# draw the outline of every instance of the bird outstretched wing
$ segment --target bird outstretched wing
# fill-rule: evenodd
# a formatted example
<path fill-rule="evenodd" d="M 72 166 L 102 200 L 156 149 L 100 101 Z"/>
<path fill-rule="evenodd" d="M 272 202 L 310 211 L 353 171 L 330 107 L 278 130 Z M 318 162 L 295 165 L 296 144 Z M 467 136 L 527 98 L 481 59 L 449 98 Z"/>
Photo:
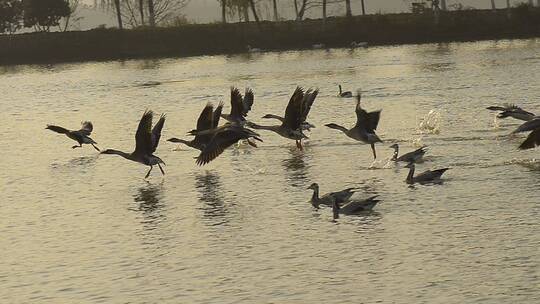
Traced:
<path fill-rule="evenodd" d="M 79 132 L 84 135 L 89 136 L 93 130 L 93 126 L 91 122 L 89 121 L 85 121 L 80 125 L 82 125 L 81 130 L 80 128 Z"/>
<path fill-rule="evenodd" d="M 158 146 L 161 135 L 161 132 L 165 122 L 165 118 L 166 118 L 165 114 L 161 114 L 160 118 L 153 128 L 151 134 L 151 144 L 152 142 L 151 151 L 150 149 L 151 153 L 155 152 Z"/>
<path fill-rule="evenodd" d="M 303 111 L 303 107 L 304 91 L 302 87 L 297 87 L 294 92 L 290 99 L 286 109 L 284 118 L 283 125 L 293 130 L 299 129 L 302 121 Z"/>
<path fill-rule="evenodd" d="M 525 141 L 519 146 L 519 149 L 523 150 L 526 149 L 530 149 L 540 146 L 540 127 L 529 134 Z"/>
<path fill-rule="evenodd" d="M 243 103 L 242 113 L 243 117 L 246 117 L 251 109 L 254 102 L 254 94 L 251 88 L 246 88 L 245 94 L 243 99 Z"/>
<path fill-rule="evenodd" d="M 136 147 L 134 153 L 139 154 L 152 154 L 152 132 L 151 127 L 152 125 L 153 113 L 150 109 L 144 112 L 144 113 L 139 123 L 136 133 L 135 137 L 136 143 Z"/>
<path fill-rule="evenodd" d="M 304 95 L 303 102 L 302 113 L 301 122 L 305 122 L 312 106 L 318 94 L 319 90 L 317 89 L 314 90 L 308 89 Z"/>

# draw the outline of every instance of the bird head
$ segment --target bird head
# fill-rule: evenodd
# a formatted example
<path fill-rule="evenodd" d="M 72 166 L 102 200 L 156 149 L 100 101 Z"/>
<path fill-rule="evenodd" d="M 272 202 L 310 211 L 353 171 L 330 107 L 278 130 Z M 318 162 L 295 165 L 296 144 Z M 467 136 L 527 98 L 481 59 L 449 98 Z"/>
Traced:
<path fill-rule="evenodd" d="M 319 186 L 317 183 L 313 183 L 306 189 L 316 190 L 320 187 Z"/>
<path fill-rule="evenodd" d="M 398 149 L 399 147 L 397 143 L 394 143 L 396 144 L 392 144 L 392 145 L 388 147 L 394 149 Z"/>

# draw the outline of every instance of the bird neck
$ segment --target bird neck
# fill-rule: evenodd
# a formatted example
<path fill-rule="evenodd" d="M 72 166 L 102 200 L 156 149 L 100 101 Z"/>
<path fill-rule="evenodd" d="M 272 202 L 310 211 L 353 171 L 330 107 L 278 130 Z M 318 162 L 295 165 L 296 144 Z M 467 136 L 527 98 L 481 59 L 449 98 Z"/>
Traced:
<path fill-rule="evenodd" d="M 330 128 L 339 130 L 345 133 L 349 132 L 348 131 L 348 129 L 342 126 L 338 125 L 334 123 L 330 123 L 330 124 L 325 125 Z"/>
<path fill-rule="evenodd" d="M 338 85 L 339 89 L 339 94 L 342 94 L 342 86 L 340 85 Z"/>
<path fill-rule="evenodd" d="M 319 190 L 320 189 L 317 188 L 313 189 L 312 200 L 312 202 L 318 202 L 319 200 Z"/>
<path fill-rule="evenodd" d="M 258 129 L 274 131 L 275 131 L 276 133 L 280 126 L 268 126 L 260 125 L 253 123 L 251 123 L 250 126 L 251 127 L 254 129 Z"/>
<path fill-rule="evenodd" d="M 415 166 L 413 165 L 411 165 L 409 169 L 409 171 L 408 175 L 406 179 L 407 182 L 412 182 L 413 180 L 413 178 L 415 170 Z"/>
<path fill-rule="evenodd" d="M 112 149 L 108 149 L 104 151 L 103 150 L 102 154 L 112 154 L 121 156 L 127 159 L 132 159 L 132 154 L 117 150 Z"/>
<path fill-rule="evenodd" d="M 277 115 L 272 114 L 268 114 L 264 116 L 266 116 L 266 118 L 276 119 L 283 122 L 284 119 L 281 117 Z"/>

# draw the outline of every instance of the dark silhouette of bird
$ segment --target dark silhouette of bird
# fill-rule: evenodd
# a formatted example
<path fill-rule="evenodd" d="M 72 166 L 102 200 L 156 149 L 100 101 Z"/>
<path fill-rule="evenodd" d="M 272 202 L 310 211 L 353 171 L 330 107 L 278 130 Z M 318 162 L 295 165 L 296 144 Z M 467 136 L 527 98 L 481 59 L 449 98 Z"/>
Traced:
<path fill-rule="evenodd" d="M 421 183 L 427 183 L 439 181 L 443 173 L 450 169 L 449 168 L 445 168 L 434 170 L 428 170 L 419 174 L 416 176 L 414 176 L 415 170 L 415 166 L 414 162 L 412 162 L 405 166 L 409 168 L 409 172 L 407 176 L 406 181 L 407 184 Z"/>
<path fill-rule="evenodd" d="M 301 87 L 297 87 L 288 103 L 283 120 L 281 125 L 277 125 L 267 126 L 250 123 L 249 126 L 255 129 L 259 129 L 272 131 L 286 138 L 295 140 L 298 148 L 303 149 L 301 140 L 309 138 L 302 132 L 302 123 L 305 123 L 310 110 L 313 103 L 318 94 L 318 89 L 314 90 L 309 89 L 305 92 Z"/>
<path fill-rule="evenodd" d="M 93 139 L 89 137 L 93 129 L 93 124 L 89 121 L 84 121 L 80 130 L 69 130 L 59 126 L 53 125 L 47 125 L 46 129 L 62 134 L 64 134 L 71 139 L 77 141 L 79 145 L 72 146 L 73 149 L 77 148 L 82 147 L 82 144 L 91 144 L 97 151 L 101 150 L 95 145 L 97 144 Z"/>
<path fill-rule="evenodd" d="M 379 123 L 381 110 L 376 111 L 372 112 L 367 112 L 361 108 L 361 92 L 358 92 L 357 99 L 357 103 L 355 111 L 356 112 L 357 120 L 355 126 L 350 129 L 348 129 L 340 125 L 334 123 L 326 124 L 327 127 L 341 131 L 347 136 L 355 140 L 370 144 L 373 152 L 374 159 L 376 159 L 375 143 L 382 142 L 375 132 Z"/>
<path fill-rule="evenodd" d="M 210 135 L 211 139 L 201 151 L 201 152 L 197 158 L 196 163 L 201 166 L 210 162 L 216 158 L 224 152 L 224 150 L 241 140 L 246 140 L 251 146 L 258 147 L 255 143 L 248 139 L 252 138 L 260 142 L 264 141 L 260 138 L 260 135 L 240 124 L 234 123 L 229 123 L 220 127 L 200 132 L 194 131 L 190 132 L 191 135 Z"/>
<path fill-rule="evenodd" d="M 214 111 L 213 104 L 207 104 L 200 114 L 197 122 L 197 126 L 194 131 L 198 132 L 217 128 L 220 118 L 221 112 L 223 107 L 223 103 L 220 103 Z M 196 149 L 201 150 L 209 143 L 212 138 L 212 134 L 207 134 L 205 135 L 195 135 L 194 140 L 187 140 L 175 138 L 174 137 L 167 140 L 167 141 L 177 143 L 181 143 Z"/>
<path fill-rule="evenodd" d="M 359 189 L 355 188 L 348 188 L 340 191 L 327 193 L 319 197 L 319 185 L 316 183 L 312 183 L 307 189 L 313 190 L 313 194 L 310 202 L 315 208 L 319 208 L 320 205 L 332 206 L 334 201 L 341 205 L 347 203 L 352 196 Z"/>
<path fill-rule="evenodd" d="M 352 98 L 353 96 L 352 92 L 350 91 L 342 91 L 342 86 L 340 85 L 338 85 L 339 89 L 339 92 L 338 97 L 347 98 Z"/>
<path fill-rule="evenodd" d="M 394 149 L 394 153 L 392 159 L 391 158 L 392 161 L 401 162 L 406 162 L 408 163 L 413 162 L 417 163 L 421 161 L 427 150 L 426 151 L 427 146 L 422 146 L 422 147 L 418 149 L 404 154 L 398 157 L 399 153 L 399 146 L 397 143 L 392 145 L 389 147 Z"/>
<path fill-rule="evenodd" d="M 241 124 L 245 123 L 247 115 L 251 109 L 254 102 L 254 96 L 253 92 L 250 88 L 246 88 L 244 97 L 237 88 L 231 86 L 231 110 L 229 114 L 221 114 L 221 117 L 228 121 L 232 123 L 237 123 Z"/>
<path fill-rule="evenodd" d="M 536 118 L 524 123 L 516 129 L 513 133 L 518 133 L 532 131 L 528 136 L 525 141 L 520 144 L 519 149 L 531 149 L 540 146 L 540 117 L 536 117 Z"/>
<path fill-rule="evenodd" d="M 129 160 L 150 166 L 150 169 L 144 178 L 147 178 L 150 174 L 154 165 L 157 165 L 164 176 L 165 173 L 160 164 L 165 164 L 161 158 L 153 154 L 156 150 L 161 136 L 161 132 L 165 121 L 165 115 L 163 114 L 152 129 L 153 112 L 149 110 L 144 112 L 137 129 L 135 137 L 136 145 L 135 149 L 132 153 L 128 153 L 112 149 L 108 149 L 100 153 L 103 154 L 113 154 L 121 156 Z"/>
<path fill-rule="evenodd" d="M 497 118 L 499 118 L 503 119 L 509 117 L 515 118 L 516 119 L 525 121 L 529 121 L 535 118 L 535 114 L 532 113 L 524 110 L 520 107 L 512 104 L 505 104 L 502 106 L 491 106 L 486 108 L 489 110 L 493 111 L 497 111 L 501 112 L 497 115 Z"/>
<path fill-rule="evenodd" d="M 370 211 L 381 201 L 377 199 L 378 195 L 376 195 L 363 200 L 352 201 L 345 205 L 340 205 L 335 199 L 332 204 L 333 216 L 334 220 L 339 218 L 339 214 L 350 215 L 358 214 L 362 212 Z"/>

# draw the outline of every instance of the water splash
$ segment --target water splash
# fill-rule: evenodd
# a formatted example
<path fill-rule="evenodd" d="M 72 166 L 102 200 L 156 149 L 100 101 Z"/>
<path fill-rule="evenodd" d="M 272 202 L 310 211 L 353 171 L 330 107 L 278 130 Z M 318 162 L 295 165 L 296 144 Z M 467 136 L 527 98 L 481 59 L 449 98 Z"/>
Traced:
<path fill-rule="evenodd" d="M 442 116 L 440 112 L 436 110 L 430 110 L 428 114 L 424 116 L 419 124 L 418 129 L 421 133 L 428 134 L 439 134 L 441 128 Z"/>

